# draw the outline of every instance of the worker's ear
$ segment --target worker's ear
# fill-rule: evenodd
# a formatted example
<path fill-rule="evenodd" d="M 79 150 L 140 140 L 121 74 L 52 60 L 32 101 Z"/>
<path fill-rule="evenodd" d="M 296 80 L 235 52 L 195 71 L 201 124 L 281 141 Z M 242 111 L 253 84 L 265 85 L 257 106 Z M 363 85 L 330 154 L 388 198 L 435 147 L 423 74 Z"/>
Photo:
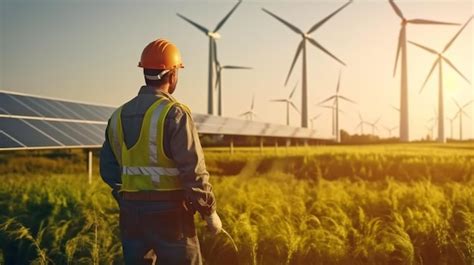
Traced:
<path fill-rule="evenodd" d="M 170 86 L 173 86 L 175 82 L 176 84 L 177 80 L 177 71 L 175 70 L 171 70 L 169 74 L 169 78 L 168 83 L 169 81 Z"/>
<path fill-rule="evenodd" d="M 172 93 L 173 93 L 176 88 L 176 87 L 178 80 L 178 72 L 175 68 L 174 70 L 170 71 L 169 76 L 169 81 L 168 79 L 169 85 L 169 92 Z"/>

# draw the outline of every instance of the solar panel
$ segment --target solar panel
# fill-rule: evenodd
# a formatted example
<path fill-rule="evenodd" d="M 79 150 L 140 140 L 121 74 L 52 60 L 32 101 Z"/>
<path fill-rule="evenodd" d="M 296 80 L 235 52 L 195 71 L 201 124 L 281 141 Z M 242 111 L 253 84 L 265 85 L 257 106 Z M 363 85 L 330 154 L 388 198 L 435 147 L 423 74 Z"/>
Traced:
<path fill-rule="evenodd" d="M 76 102 L 58 99 L 46 98 L 5 91 L 0 91 L 0 150 L 32 149 L 45 148 L 100 148 L 103 143 L 107 121 L 114 111 L 115 107 Z M 192 114 L 199 134 L 248 136 L 277 137 L 307 139 L 318 139 L 314 130 L 306 128 L 299 128 L 261 122 L 249 121 L 233 118 L 199 114 Z"/>
<path fill-rule="evenodd" d="M 115 108 L 108 106 L 102 106 L 56 99 L 52 99 L 33 96 L 8 92 L 0 91 L 0 114 L 6 114 L 22 116 L 26 116 L 43 117 L 63 119 L 83 120 L 94 121 L 106 121 L 111 115 Z"/>

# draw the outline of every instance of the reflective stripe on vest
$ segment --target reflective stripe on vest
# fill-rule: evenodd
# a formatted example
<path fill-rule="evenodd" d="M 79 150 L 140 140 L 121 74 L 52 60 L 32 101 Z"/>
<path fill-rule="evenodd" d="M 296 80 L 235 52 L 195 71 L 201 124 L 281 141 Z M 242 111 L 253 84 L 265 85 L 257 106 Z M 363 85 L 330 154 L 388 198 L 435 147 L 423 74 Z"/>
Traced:
<path fill-rule="evenodd" d="M 152 167 L 122 167 L 123 173 L 123 174 L 134 175 L 155 175 L 153 176 L 162 175 L 175 176 L 179 175 L 179 171 L 175 168 Z"/>
<path fill-rule="evenodd" d="M 179 190 L 183 189 L 178 177 L 179 172 L 172 160 L 168 158 L 164 152 L 163 146 L 164 126 L 166 116 L 171 107 L 176 103 L 164 98 L 161 98 L 149 107 L 144 116 L 139 137 L 134 145 L 128 149 L 124 141 L 121 119 L 121 108 L 114 112 L 110 121 L 109 130 L 109 140 L 119 162 L 122 168 L 122 184 L 121 191 L 126 191 L 131 192 L 135 191 L 152 190 L 160 191 L 169 190 Z"/>

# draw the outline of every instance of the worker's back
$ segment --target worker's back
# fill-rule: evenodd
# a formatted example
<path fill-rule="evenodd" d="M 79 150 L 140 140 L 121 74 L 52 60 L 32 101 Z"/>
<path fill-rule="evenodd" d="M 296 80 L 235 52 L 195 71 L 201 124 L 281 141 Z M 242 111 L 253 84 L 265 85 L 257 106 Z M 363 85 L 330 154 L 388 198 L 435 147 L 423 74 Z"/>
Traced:
<path fill-rule="evenodd" d="M 202 263 L 199 244 L 194 225 L 194 214 L 197 210 L 208 224 L 209 231 L 215 234 L 221 230 L 222 224 L 216 212 L 215 199 L 204 160 L 204 156 L 196 129 L 189 109 L 175 100 L 171 95 L 176 88 L 178 77 L 178 69 L 183 67 L 177 47 L 165 40 L 156 40 L 148 45 L 143 52 L 139 67 L 143 67 L 146 86 L 141 87 L 139 94 L 115 111 L 108 123 L 105 142 L 101 151 L 100 168 L 102 178 L 112 189 L 112 193 L 119 204 L 120 210 L 120 230 L 124 256 L 126 264 L 151 264 L 143 257 L 152 250 L 158 255 L 158 264 L 187 264 L 198 265 Z"/>

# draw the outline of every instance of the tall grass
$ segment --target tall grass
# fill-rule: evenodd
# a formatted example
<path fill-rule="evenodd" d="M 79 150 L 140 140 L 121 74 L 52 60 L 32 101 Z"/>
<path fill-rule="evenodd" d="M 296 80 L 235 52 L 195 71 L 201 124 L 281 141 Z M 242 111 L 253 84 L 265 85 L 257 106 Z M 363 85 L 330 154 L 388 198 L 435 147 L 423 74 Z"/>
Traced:
<path fill-rule="evenodd" d="M 218 210 L 225 228 L 233 237 L 238 248 L 236 252 L 229 239 L 223 234 L 213 237 L 206 233 L 204 223 L 196 218 L 205 264 L 389 264 L 461 264 L 472 265 L 474 261 L 474 147 L 467 145 L 449 145 L 445 147 L 434 145 L 396 145 L 364 147 L 329 147 L 282 149 L 276 154 L 268 148 L 263 155 L 249 148 L 230 157 L 222 148 L 206 152 L 206 160 L 213 175 L 212 181 L 218 202 Z M 107 187 L 97 177 L 92 185 L 87 185 L 86 176 L 78 174 L 15 174 L 2 175 L 0 189 L 0 247 L 4 262 L 15 260 L 17 264 L 122 264 L 121 247 L 118 234 L 118 208 Z"/>

